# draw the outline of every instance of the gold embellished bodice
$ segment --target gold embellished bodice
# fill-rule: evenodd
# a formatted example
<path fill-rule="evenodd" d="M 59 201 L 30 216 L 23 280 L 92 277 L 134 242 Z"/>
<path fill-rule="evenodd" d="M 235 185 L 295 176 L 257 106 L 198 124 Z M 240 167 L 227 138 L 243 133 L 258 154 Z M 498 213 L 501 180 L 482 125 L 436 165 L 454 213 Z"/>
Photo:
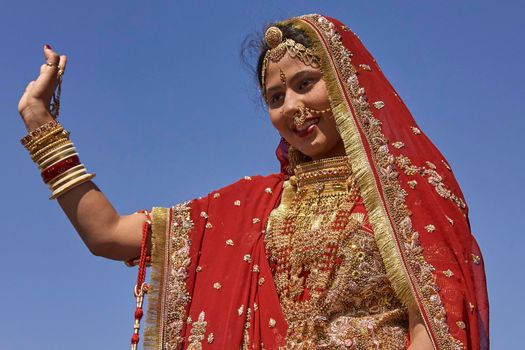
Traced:
<path fill-rule="evenodd" d="M 371 229 L 368 223 L 367 215 L 347 157 L 338 157 L 301 164 L 296 169 L 295 176 L 286 182 L 280 205 L 270 215 L 266 238 L 266 245 L 277 291 L 288 327 L 285 349 L 405 349 L 407 329 L 407 312 L 395 296 L 389 281 Z"/>

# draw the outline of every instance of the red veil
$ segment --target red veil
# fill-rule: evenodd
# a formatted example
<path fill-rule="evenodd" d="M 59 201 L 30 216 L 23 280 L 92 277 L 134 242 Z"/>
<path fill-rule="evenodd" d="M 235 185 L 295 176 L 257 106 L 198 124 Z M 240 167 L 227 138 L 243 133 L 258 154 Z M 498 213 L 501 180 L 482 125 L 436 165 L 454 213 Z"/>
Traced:
<path fill-rule="evenodd" d="M 390 280 L 399 299 L 408 306 L 419 308 L 435 349 L 488 349 L 488 303 L 482 257 L 469 226 L 467 207 L 449 166 L 441 154 L 417 126 L 411 115 L 372 57 L 353 32 L 337 20 L 317 15 L 309 15 L 284 21 L 304 31 L 312 41 L 315 53 L 320 59 L 324 78 L 328 86 L 332 109 L 363 198 L 380 252 Z M 144 345 L 149 349 L 237 349 L 276 349 L 283 344 L 287 328 L 275 289 L 264 246 L 264 230 L 269 213 L 279 204 L 288 174 L 284 171 L 280 174 L 263 177 L 246 177 L 238 182 L 202 198 L 167 209 L 157 208 L 153 210 L 152 288 L 149 299 L 148 322 Z M 283 143 L 278 147 L 277 154 L 285 170 L 287 163 L 287 146 Z"/>

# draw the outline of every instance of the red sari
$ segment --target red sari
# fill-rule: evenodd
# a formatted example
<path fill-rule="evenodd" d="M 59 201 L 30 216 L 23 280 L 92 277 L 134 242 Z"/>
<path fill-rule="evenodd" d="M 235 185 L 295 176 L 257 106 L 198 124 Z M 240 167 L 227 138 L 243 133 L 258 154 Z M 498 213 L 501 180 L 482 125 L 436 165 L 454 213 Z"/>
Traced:
<path fill-rule="evenodd" d="M 419 309 L 435 349 L 488 349 L 488 305 L 483 264 L 480 251 L 470 230 L 467 208 L 460 189 L 445 159 L 417 126 L 409 111 L 386 79 L 375 61 L 353 32 L 337 20 L 317 15 L 308 15 L 286 21 L 303 30 L 312 41 L 315 54 L 320 58 L 323 75 L 328 87 L 332 110 L 363 199 L 380 253 L 390 281 L 397 296 L 404 304 Z M 275 288 L 264 245 L 265 228 L 270 212 L 279 205 L 283 188 L 289 175 L 284 170 L 279 174 L 262 177 L 247 177 L 232 185 L 211 193 L 206 197 L 178 205 L 170 209 L 158 208 L 153 210 L 152 290 L 149 295 L 148 325 L 144 343 L 146 349 L 263 349 L 276 349 L 284 344 L 287 327 Z M 277 154 L 285 170 L 287 163 L 287 149 L 284 143 L 279 146 Z"/>

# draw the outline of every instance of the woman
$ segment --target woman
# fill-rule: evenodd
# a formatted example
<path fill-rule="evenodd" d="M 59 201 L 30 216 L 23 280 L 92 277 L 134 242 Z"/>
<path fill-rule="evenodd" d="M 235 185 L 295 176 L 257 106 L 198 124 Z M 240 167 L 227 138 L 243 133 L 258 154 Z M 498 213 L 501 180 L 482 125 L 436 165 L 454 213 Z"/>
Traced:
<path fill-rule="evenodd" d="M 282 166 L 281 173 L 263 177 L 247 177 L 205 197 L 168 208 L 155 208 L 150 217 L 142 214 L 120 216 L 90 180 L 64 130 L 54 123 L 47 106 L 67 61 L 47 47 L 43 50 L 47 60 L 37 81 L 29 84 L 18 107 L 30 133 L 24 142 L 42 171 L 44 179 L 92 253 L 121 261 L 151 255 L 152 274 L 149 292 L 148 326 L 144 343 L 146 348 L 296 349 L 488 349 L 488 306 L 481 255 L 469 228 L 467 208 L 447 162 L 416 125 L 413 118 L 360 41 L 344 24 L 328 17 L 309 15 L 277 23 L 266 31 L 258 66 L 258 77 L 272 123 L 283 138 L 276 152 Z M 142 226 L 151 218 L 150 242 L 147 246 Z"/>

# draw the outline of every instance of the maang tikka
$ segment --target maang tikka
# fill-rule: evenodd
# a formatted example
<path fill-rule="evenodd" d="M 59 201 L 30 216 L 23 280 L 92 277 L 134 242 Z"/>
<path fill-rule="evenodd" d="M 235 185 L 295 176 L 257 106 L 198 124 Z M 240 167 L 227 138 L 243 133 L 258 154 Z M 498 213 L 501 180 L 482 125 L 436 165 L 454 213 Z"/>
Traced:
<path fill-rule="evenodd" d="M 320 68 L 320 63 L 318 58 L 314 53 L 312 49 L 306 47 L 302 44 L 297 42 L 292 39 L 288 38 L 284 40 L 282 30 L 275 26 L 270 26 L 265 33 L 264 39 L 269 48 L 266 52 L 263 61 L 261 73 L 261 86 L 264 94 L 266 84 L 265 80 L 265 76 L 268 65 L 268 61 L 276 62 L 280 61 L 287 52 L 290 56 L 290 57 L 299 59 L 304 64 L 316 68 Z"/>

